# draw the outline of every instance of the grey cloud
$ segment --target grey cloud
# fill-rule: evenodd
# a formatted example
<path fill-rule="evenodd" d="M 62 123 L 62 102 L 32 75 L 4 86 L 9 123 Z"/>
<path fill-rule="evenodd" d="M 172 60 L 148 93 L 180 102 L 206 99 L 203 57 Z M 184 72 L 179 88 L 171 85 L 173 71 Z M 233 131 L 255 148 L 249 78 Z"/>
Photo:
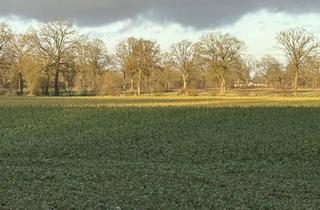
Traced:
<path fill-rule="evenodd" d="M 25 18 L 35 19 L 41 21 L 48 21 L 58 19 L 67 19 L 75 21 L 79 25 L 91 26 L 104 25 L 118 20 L 129 19 L 133 19 L 141 15 L 148 14 L 148 17 L 158 21 L 171 21 L 199 28 L 221 25 L 222 24 L 231 23 L 246 13 L 256 11 L 260 9 L 268 9 L 278 11 L 283 11 L 291 13 L 320 12 L 320 0 L 0 0 L 0 16 L 16 15 Z"/>

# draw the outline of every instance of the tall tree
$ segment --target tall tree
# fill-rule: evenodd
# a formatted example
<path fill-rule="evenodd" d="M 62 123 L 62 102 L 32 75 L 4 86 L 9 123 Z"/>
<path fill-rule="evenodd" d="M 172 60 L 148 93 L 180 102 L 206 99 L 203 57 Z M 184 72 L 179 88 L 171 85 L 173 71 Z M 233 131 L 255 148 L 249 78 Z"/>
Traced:
<path fill-rule="evenodd" d="M 128 79 L 130 80 L 130 91 L 133 92 L 134 90 L 134 78 L 136 74 L 136 70 L 134 64 L 134 62 L 132 62 L 133 52 L 133 47 L 135 40 L 134 38 L 128 38 L 128 39 L 119 43 L 116 47 L 115 54 L 118 66 L 118 67 L 123 74 L 123 90 L 126 90 Z"/>
<path fill-rule="evenodd" d="M 220 95 L 223 96 L 226 94 L 226 78 L 233 65 L 237 62 L 240 56 L 244 46 L 244 43 L 239 40 L 228 33 L 225 34 L 217 32 L 218 33 L 209 33 L 203 36 L 198 44 L 200 57 L 209 69 L 213 69 L 220 81 Z"/>
<path fill-rule="evenodd" d="M 136 65 L 138 75 L 137 82 L 137 95 L 140 96 L 141 94 L 141 87 L 142 77 L 145 75 L 150 74 L 150 72 L 156 68 L 157 68 L 158 64 L 160 61 L 160 46 L 154 41 L 142 39 L 138 39 L 140 40 L 136 40 L 135 44 L 133 45 L 134 53 L 134 57 L 133 55 L 135 65 Z"/>
<path fill-rule="evenodd" d="M 58 96 L 59 94 L 59 77 L 63 70 L 66 64 L 62 62 L 66 56 L 74 50 L 79 43 L 81 41 L 82 37 L 78 35 L 77 31 L 74 29 L 73 25 L 69 22 L 63 22 L 55 21 L 43 24 L 42 24 L 38 30 L 32 29 L 30 33 L 30 38 L 33 48 L 38 54 L 44 58 L 49 60 L 50 64 L 50 69 L 54 70 L 53 71 L 54 77 L 54 83 L 55 95 Z"/>
<path fill-rule="evenodd" d="M 309 80 L 312 84 L 312 88 L 314 89 L 318 88 L 319 82 L 318 83 L 320 76 L 320 58 L 317 54 L 317 56 L 312 56 L 307 58 L 306 62 L 305 73 Z"/>
<path fill-rule="evenodd" d="M 89 78 L 88 73 L 89 75 L 88 49 L 88 42 L 87 40 L 83 40 L 83 42 L 79 43 L 76 48 L 75 53 L 75 66 L 77 73 L 78 85 L 79 83 L 78 88 L 80 91 L 82 95 L 86 95 L 89 87 L 88 82 L 89 84 Z"/>
<path fill-rule="evenodd" d="M 294 95 L 296 96 L 298 92 L 299 80 L 299 76 L 302 66 L 304 65 L 307 58 L 317 53 L 319 49 L 319 44 L 314 35 L 304 29 L 300 28 L 294 28 L 284 31 L 280 32 L 277 37 L 277 40 L 281 48 L 284 52 L 292 65 L 293 65 L 294 69 Z"/>
<path fill-rule="evenodd" d="M 6 47 L 8 46 L 13 36 L 13 34 L 10 28 L 7 24 L 3 23 L 0 23 L 0 61 L 4 59 Z"/>
<path fill-rule="evenodd" d="M 155 41 L 142 39 L 130 38 L 124 42 L 123 42 L 118 45 L 116 54 L 120 63 L 121 61 L 122 69 L 125 74 L 129 73 L 131 78 L 131 87 L 133 88 L 134 79 L 136 76 L 137 84 L 137 95 L 141 95 L 141 89 L 143 76 L 150 74 L 150 71 L 157 68 L 160 61 L 160 47 Z"/>
<path fill-rule="evenodd" d="M 0 89 L 4 89 L 7 87 L 7 83 L 9 71 L 9 63 L 7 59 L 7 52 L 6 54 L 7 48 L 13 35 L 11 30 L 9 26 L 5 23 L 0 23 Z"/>
<path fill-rule="evenodd" d="M 254 71 L 256 66 L 256 61 L 250 56 L 241 56 L 238 60 L 238 62 L 236 66 L 235 67 L 234 73 L 237 75 L 237 86 L 239 87 L 241 86 L 240 82 L 243 81 L 244 83 L 244 85 L 243 86 L 247 88 L 250 80 L 251 79 L 251 75 Z"/>
<path fill-rule="evenodd" d="M 8 49 L 8 54 L 10 55 L 11 63 L 12 61 L 11 68 L 11 73 L 13 81 L 15 82 L 18 90 L 18 94 L 21 95 L 24 93 L 25 81 L 25 77 L 29 70 L 31 71 L 31 68 L 34 68 L 33 61 L 31 54 L 30 55 L 31 50 L 29 37 L 27 35 L 21 34 L 23 35 L 15 35 L 11 41 L 10 42 Z"/>
<path fill-rule="evenodd" d="M 271 82 L 273 80 L 275 80 L 279 78 L 279 72 L 281 72 L 282 68 L 281 63 L 275 58 L 269 55 L 262 57 L 260 61 L 259 61 L 257 65 L 259 72 L 258 72 L 267 82 L 267 88 L 270 88 Z"/>
<path fill-rule="evenodd" d="M 108 71 L 108 68 L 111 64 L 111 58 L 108 54 L 108 52 L 104 42 L 102 40 L 96 39 L 94 40 L 89 42 L 88 45 L 87 49 L 88 51 L 87 56 L 89 68 L 92 72 L 93 76 L 93 90 L 96 91 L 98 90 L 98 81 L 100 81 L 100 90 L 101 88 L 101 79 L 102 75 Z"/>
<path fill-rule="evenodd" d="M 174 67 L 181 73 L 183 82 L 183 87 L 182 94 L 189 95 L 188 87 L 189 85 L 189 81 L 192 73 L 197 67 L 198 66 L 197 57 L 198 56 L 197 49 L 191 41 L 185 40 L 178 43 L 172 45 L 170 50 L 169 57 Z"/>

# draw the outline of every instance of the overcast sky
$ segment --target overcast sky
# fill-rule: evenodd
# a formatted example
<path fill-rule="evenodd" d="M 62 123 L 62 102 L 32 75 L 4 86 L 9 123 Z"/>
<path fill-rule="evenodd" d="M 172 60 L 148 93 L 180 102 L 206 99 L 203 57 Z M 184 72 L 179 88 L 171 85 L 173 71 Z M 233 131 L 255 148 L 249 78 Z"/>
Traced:
<path fill-rule="evenodd" d="M 172 43 L 184 39 L 197 40 L 204 32 L 218 30 L 231 33 L 248 44 L 247 53 L 259 57 L 265 54 L 272 54 L 279 56 L 274 38 L 279 31 L 292 27 L 303 27 L 313 32 L 320 37 L 320 0 L 314 0 L 8 0 L 0 0 L 0 20 L 9 22 L 17 32 L 23 31 L 31 24 L 35 25 L 39 22 L 61 19 L 73 20 L 81 31 L 102 39 L 112 48 L 118 41 L 130 36 L 134 36 L 154 39 L 158 41 L 164 49 L 168 48 Z"/>

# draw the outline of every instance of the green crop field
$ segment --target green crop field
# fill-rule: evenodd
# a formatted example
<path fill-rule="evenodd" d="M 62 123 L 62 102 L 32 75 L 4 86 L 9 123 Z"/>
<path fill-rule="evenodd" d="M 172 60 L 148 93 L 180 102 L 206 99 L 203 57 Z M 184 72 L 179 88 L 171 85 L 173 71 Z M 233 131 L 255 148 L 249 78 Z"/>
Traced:
<path fill-rule="evenodd" d="M 66 98 L 0 97 L 0 209 L 201 209 L 319 209 L 320 202 L 320 98 L 240 97 L 221 98 L 217 97 L 179 98 L 172 97 L 110 98 Z"/>

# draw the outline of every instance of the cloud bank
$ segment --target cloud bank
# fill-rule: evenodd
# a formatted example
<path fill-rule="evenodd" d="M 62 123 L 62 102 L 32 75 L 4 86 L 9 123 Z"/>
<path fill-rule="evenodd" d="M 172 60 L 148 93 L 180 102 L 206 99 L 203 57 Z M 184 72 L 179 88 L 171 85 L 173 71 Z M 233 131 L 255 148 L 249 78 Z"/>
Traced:
<path fill-rule="evenodd" d="M 316 13 L 320 12 L 320 0 L 9 0 L 0 0 L 0 16 L 17 16 L 28 19 L 34 19 L 38 21 L 47 21 L 59 19 L 66 19 L 74 21 L 80 26 L 97 26 L 109 24 L 113 22 L 129 19 L 134 19 L 138 17 L 144 16 L 159 22 L 174 22 L 179 24 L 196 28 L 205 28 L 231 24 L 247 13 L 254 12 L 263 9 L 278 12 L 285 12 L 290 14 L 301 13 Z"/>

